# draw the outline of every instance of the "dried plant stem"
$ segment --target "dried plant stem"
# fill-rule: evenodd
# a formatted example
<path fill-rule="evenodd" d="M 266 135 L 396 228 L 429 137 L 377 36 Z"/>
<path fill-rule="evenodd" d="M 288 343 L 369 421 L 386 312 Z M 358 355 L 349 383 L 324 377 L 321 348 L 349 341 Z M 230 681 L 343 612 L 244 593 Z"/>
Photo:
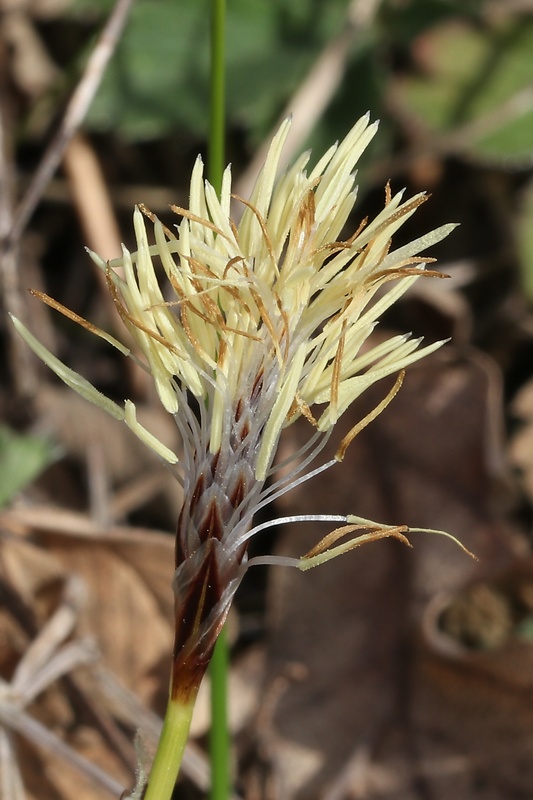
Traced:
<path fill-rule="evenodd" d="M 20 204 L 15 212 L 12 227 L 7 241 L 10 246 L 16 245 L 44 190 L 59 164 L 63 156 L 66 147 L 82 122 L 101 82 L 103 74 L 120 38 L 129 14 L 133 0 L 116 0 L 114 8 L 88 60 L 81 78 L 70 100 L 58 131 L 52 140 Z"/>
<path fill-rule="evenodd" d="M 20 287 L 19 252 L 19 243 L 25 228 L 40 200 L 45 189 L 64 155 L 67 145 L 80 126 L 99 86 L 104 72 L 123 31 L 133 0 L 116 0 L 115 6 L 97 41 L 78 84 L 68 104 L 59 129 L 48 147 L 28 188 L 16 209 L 11 209 L 11 198 L 12 169 L 5 146 L 7 127 L 5 102 L 0 110 L 0 194 L 0 247 L 1 270 L 0 279 L 5 309 L 22 319 L 26 316 Z M 32 361 L 20 346 L 9 325 L 8 330 L 8 354 L 17 392 L 22 396 L 33 396 L 36 391 L 36 376 Z"/>
<path fill-rule="evenodd" d="M 38 747 L 43 753 L 49 753 L 62 758 L 73 767 L 100 786 L 113 797 L 118 797 L 122 787 L 121 783 L 105 772 L 99 767 L 78 753 L 44 725 L 30 715 L 16 703 L 5 697 L 0 705 L 0 725 L 18 733 Z M 156 800 L 154 795 L 151 800 Z"/>

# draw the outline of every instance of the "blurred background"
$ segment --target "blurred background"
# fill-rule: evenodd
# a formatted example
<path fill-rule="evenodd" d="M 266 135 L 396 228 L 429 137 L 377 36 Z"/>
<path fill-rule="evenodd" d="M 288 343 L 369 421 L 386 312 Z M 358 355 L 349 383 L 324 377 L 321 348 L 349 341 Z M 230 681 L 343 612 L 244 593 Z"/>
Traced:
<path fill-rule="evenodd" d="M 411 551 L 394 541 L 378 542 L 304 575 L 291 570 L 255 568 L 246 576 L 229 624 L 232 643 L 231 709 L 236 796 L 253 800 L 529 800 L 533 795 L 533 576 L 531 549 L 533 470 L 533 1 L 517 0 L 227 0 L 227 153 L 238 194 L 246 197 L 279 119 L 294 114 L 287 160 L 311 147 L 317 157 L 367 112 L 381 120 L 378 134 L 359 166 L 360 195 L 347 235 L 384 206 L 384 186 L 432 195 L 396 239 L 397 246 L 449 221 L 461 226 L 432 252 L 447 281 L 421 281 L 382 322 L 378 335 L 393 330 L 451 342 L 409 371 L 402 391 L 383 415 L 354 441 L 342 466 L 287 496 L 272 513 L 352 513 L 384 522 L 449 530 L 479 557 L 477 563 L 443 538 L 413 533 Z M 63 387 L 15 336 L 5 312 L 12 311 L 59 357 L 115 399 L 134 398 L 142 422 L 173 448 L 179 448 L 176 429 L 141 373 L 103 342 L 40 303 L 27 289 L 44 291 L 95 324 L 120 336 L 120 322 L 103 280 L 83 249 L 86 245 L 107 259 L 119 255 L 121 241 L 133 248 L 132 206 L 142 202 L 169 225 L 176 223 L 168 204 L 187 205 L 191 165 L 206 149 L 209 97 L 209 5 L 207 0 L 135 0 L 103 76 L 93 63 L 96 95 L 90 106 L 76 90 L 115 5 L 107 0 L 0 0 L 0 237 L 1 241 L 0 482 L 0 789 L 1 800 L 88 800 L 115 796 L 133 783 L 135 731 L 140 727 L 140 752 L 151 754 L 166 696 L 172 635 L 172 535 L 181 503 L 178 484 L 126 429 Z M 177 797 L 204 798 L 209 776 L 205 748 L 209 705 L 201 697 Z M 309 527 L 253 540 L 254 552 L 304 553 L 326 532 Z M 391 386 L 376 386 L 346 416 L 346 430 L 379 402 Z M 280 458 L 307 439 L 304 420 L 285 431 Z"/>

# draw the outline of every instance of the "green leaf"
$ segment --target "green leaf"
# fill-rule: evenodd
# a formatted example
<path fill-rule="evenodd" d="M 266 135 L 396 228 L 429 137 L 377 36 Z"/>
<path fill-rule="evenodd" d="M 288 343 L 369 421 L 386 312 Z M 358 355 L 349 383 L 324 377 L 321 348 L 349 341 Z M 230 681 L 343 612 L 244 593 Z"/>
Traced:
<path fill-rule="evenodd" d="M 90 129 L 103 131 L 114 130 L 130 139 L 148 139 L 162 135 L 185 123 L 189 129 L 204 130 L 207 105 L 206 80 L 208 64 L 208 43 L 202 3 L 161 2 L 161 0 L 142 0 L 134 4 L 128 25 L 88 116 L 87 124 Z"/>
<path fill-rule="evenodd" d="M 154 139 L 178 130 L 205 137 L 209 104 L 209 36 L 208 3 L 188 0 L 136 0 L 127 27 L 85 122 L 90 129 L 100 131 L 112 130 L 131 140 Z M 312 0 L 298 0 L 288 5 L 285 0 L 232 0 L 227 9 L 226 53 L 228 118 L 230 122 L 247 125 L 264 133 L 279 113 L 291 92 L 296 88 L 328 39 L 339 29 L 346 11 L 347 0 L 334 0 L 318 5 Z M 79 0 L 76 11 L 78 15 L 88 8 Z M 108 0 L 99 0 L 99 8 L 104 8 Z"/>
<path fill-rule="evenodd" d="M 516 633 L 520 638 L 525 639 L 530 641 L 533 640 L 533 616 L 529 615 L 523 619 L 517 627 Z"/>
<path fill-rule="evenodd" d="M 0 507 L 4 506 L 19 491 L 34 480 L 46 466 L 54 460 L 56 453 L 55 448 L 46 440 L 33 436 L 17 434 L 6 426 L 0 426 Z"/>
<path fill-rule="evenodd" d="M 481 28 L 459 19 L 436 26 L 418 39 L 413 49 L 425 74 L 413 76 L 397 81 L 396 89 L 403 102 L 424 124 L 435 135 L 464 130 L 463 150 L 480 159 L 506 165 L 517 165 L 530 162 L 533 145 L 533 75 L 531 67 L 531 54 L 533 50 L 533 19 L 523 18 L 504 25 Z"/>

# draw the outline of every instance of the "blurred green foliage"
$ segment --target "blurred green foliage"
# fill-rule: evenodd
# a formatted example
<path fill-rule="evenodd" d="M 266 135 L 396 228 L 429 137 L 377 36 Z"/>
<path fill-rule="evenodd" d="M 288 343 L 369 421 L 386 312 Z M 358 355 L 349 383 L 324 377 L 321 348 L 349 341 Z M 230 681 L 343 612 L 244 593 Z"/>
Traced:
<path fill-rule="evenodd" d="M 344 80 L 330 110 L 337 133 L 349 127 L 357 115 L 369 108 L 378 114 L 389 91 L 396 93 L 408 112 L 414 114 L 431 131 L 442 132 L 492 115 L 490 130 L 481 133 L 473 146 L 477 156 L 523 160 L 533 145 L 533 110 L 513 109 L 498 123 L 498 110 L 532 82 L 533 20 L 518 16 L 500 19 L 487 16 L 483 0 L 464 2 L 449 0 L 390 0 L 381 4 L 376 19 L 356 36 Z M 136 0 L 128 26 L 86 122 L 93 131 L 114 130 L 130 140 L 157 138 L 179 128 L 204 137 L 208 104 L 209 10 L 208 0 Z M 227 10 L 227 45 L 228 117 L 230 124 L 244 126 L 257 140 L 273 123 L 326 44 L 346 23 L 348 0 L 229 0 Z M 111 0 L 76 0 L 72 13 L 79 18 L 109 12 Z"/>
<path fill-rule="evenodd" d="M 448 133 L 471 123 L 480 123 L 480 129 L 464 146 L 478 158 L 523 164 L 533 151 L 533 103 L 526 95 L 529 86 L 533 94 L 533 20 L 525 15 L 488 15 L 484 0 L 390 0 L 379 5 L 375 19 L 355 35 L 350 59 L 340 88 L 316 134 L 319 144 L 346 131 L 358 115 L 370 108 L 374 115 L 386 116 L 391 92 L 406 114 L 417 120 L 429 135 Z M 178 130 L 201 138 L 205 137 L 209 99 L 209 57 L 208 0 L 137 0 L 125 33 L 86 121 L 92 131 L 113 131 L 132 141 L 158 138 Z M 284 108 L 327 42 L 347 24 L 348 0 L 229 0 L 227 7 L 227 100 L 229 125 L 245 128 L 253 141 L 259 141 Z M 76 0 L 72 13 L 80 19 L 109 12 L 111 0 Z"/>
<path fill-rule="evenodd" d="M 41 438 L 25 434 L 19 435 L 6 426 L 0 426 L 0 463 L 2 467 L 0 481 L 0 508 L 8 502 L 22 489 L 33 481 L 56 457 L 56 448 L 47 441 Z"/>
<path fill-rule="evenodd" d="M 425 33 L 417 43 L 420 64 L 425 74 L 404 78 L 398 82 L 398 91 L 403 102 L 434 133 L 444 134 L 470 124 L 478 129 L 465 137 L 464 149 L 479 158 L 498 163 L 530 164 L 533 148 L 533 18 L 481 28 L 463 19 L 454 19 L 439 25 Z"/>
<path fill-rule="evenodd" d="M 134 5 L 127 29 L 90 113 L 87 125 L 99 131 L 115 130 L 127 138 L 137 140 L 158 137 L 176 129 L 183 128 L 199 136 L 205 136 L 209 103 L 209 3 L 204 0 L 138 0 Z M 231 122 L 258 131 L 265 131 L 281 110 L 286 99 L 297 86 L 320 49 L 340 26 L 345 12 L 346 0 L 330 0 L 326 3 L 301 0 L 289 3 L 271 0 L 230 0 L 227 9 L 227 42 L 226 46 L 228 118 Z M 77 15 L 98 5 L 103 9 L 111 6 L 107 0 L 87 4 L 82 0 L 75 5 Z"/>
<path fill-rule="evenodd" d="M 358 116 L 370 109 L 372 116 L 381 118 L 381 129 L 369 156 L 375 161 L 398 152 L 423 151 L 440 159 L 449 155 L 501 171 L 529 170 L 533 159 L 533 16 L 526 11 L 511 10 L 505 0 L 382 0 L 369 24 L 357 29 L 341 83 L 307 144 L 320 152 L 346 132 Z M 85 124 L 90 130 L 102 133 L 112 132 L 130 143 L 172 137 L 196 151 L 207 136 L 209 99 L 209 0 L 135 0 L 130 20 Z M 228 134 L 243 131 L 250 149 L 263 140 L 329 41 L 348 24 L 348 0 L 227 0 L 227 106 Z M 524 266 L 524 286 L 533 298 L 533 246 L 530 232 L 533 228 L 533 203 L 527 195 L 522 205 L 523 220 L 517 233 Z M 97 29 L 113 4 L 112 0 L 72 0 L 71 20 Z"/>

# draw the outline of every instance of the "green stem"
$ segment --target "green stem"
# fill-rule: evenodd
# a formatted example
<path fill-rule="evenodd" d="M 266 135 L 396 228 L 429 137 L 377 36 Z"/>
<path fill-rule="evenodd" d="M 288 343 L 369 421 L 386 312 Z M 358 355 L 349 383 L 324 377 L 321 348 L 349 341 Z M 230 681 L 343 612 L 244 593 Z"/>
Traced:
<path fill-rule="evenodd" d="M 216 644 L 210 666 L 211 688 L 211 722 L 210 745 L 211 777 L 211 800 L 228 800 L 231 791 L 230 770 L 230 743 L 227 716 L 227 696 L 229 656 L 226 632 L 223 630 Z M 208 174 L 210 182 L 220 195 L 225 159 L 225 26 L 226 0 L 211 0 L 211 81 L 208 159 Z"/>
<path fill-rule="evenodd" d="M 225 161 L 225 22 L 225 0 L 211 0 L 211 55 L 210 78 L 210 113 L 208 155 L 208 171 L 209 181 L 220 194 Z"/>
<path fill-rule="evenodd" d="M 211 710 L 212 714 L 211 735 L 211 800 L 227 800 L 230 796 L 230 748 L 227 718 L 228 647 L 224 629 L 216 645 L 211 664 Z M 224 149 L 225 133 L 225 0 L 211 0 L 211 85 L 208 163 L 208 178 L 220 195 L 225 159 Z M 160 739 L 148 781 L 144 800 L 170 800 L 173 792 L 188 737 L 196 695 L 184 704 L 170 696 Z"/>
<path fill-rule="evenodd" d="M 226 629 L 224 628 L 219 636 L 210 665 L 211 689 L 211 716 L 210 743 L 211 778 L 211 789 L 210 796 L 211 800 L 228 800 L 231 793 L 231 782 L 230 765 L 231 759 L 227 707 L 229 660 L 229 652 Z"/>
<path fill-rule="evenodd" d="M 196 695 L 185 704 L 169 697 L 165 718 L 156 753 L 149 777 L 144 800 L 170 800 L 173 792 L 184 751 L 187 742 Z"/>

